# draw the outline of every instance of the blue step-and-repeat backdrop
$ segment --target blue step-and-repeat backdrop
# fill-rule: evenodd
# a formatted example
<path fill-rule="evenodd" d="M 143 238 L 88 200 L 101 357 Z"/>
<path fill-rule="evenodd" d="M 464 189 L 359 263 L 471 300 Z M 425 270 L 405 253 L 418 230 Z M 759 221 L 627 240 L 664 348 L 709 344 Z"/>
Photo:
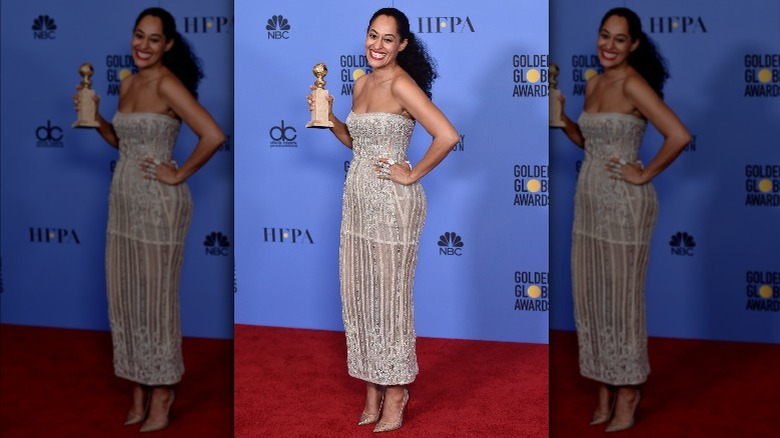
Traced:
<path fill-rule="evenodd" d="M 146 7 L 163 6 L 176 17 L 177 27 L 201 59 L 205 75 L 199 90 L 201 104 L 209 111 L 228 137 L 232 139 L 233 123 L 233 8 L 231 2 L 212 0 L 193 2 L 185 0 L 114 2 L 87 0 L 60 2 L 48 0 L 2 1 L 0 117 L 1 187 L 1 262 L 0 319 L 3 323 L 108 330 L 105 290 L 104 252 L 109 183 L 119 153 L 103 141 L 95 131 L 70 128 L 76 118 L 71 97 L 81 80 L 78 69 L 85 61 L 94 65 L 93 86 L 100 98 L 100 112 L 109 121 L 116 110 L 120 78 L 135 70 L 129 49 L 136 16 Z M 193 194 L 195 209 L 185 251 L 181 290 L 183 333 L 187 336 L 232 338 L 233 216 L 233 141 L 228 140 L 205 167 L 187 181 Z M 183 126 L 173 155 L 182 163 L 197 144 L 193 132 Z"/>
<path fill-rule="evenodd" d="M 559 87 L 566 98 L 567 115 L 575 119 L 582 110 L 585 80 L 600 69 L 595 48 L 599 22 L 609 7 L 628 6 L 641 16 L 642 25 L 667 60 L 671 76 L 665 89 L 665 100 L 692 133 L 693 140 L 675 162 L 653 181 L 658 193 L 661 211 L 652 242 L 646 294 L 648 326 L 650 336 L 780 343 L 780 131 L 780 2 L 760 0 L 737 2 L 700 0 L 612 1 L 555 0 L 551 9 L 551 60 L 560 65 Z M 551 267 L 553 282 L 551 328 L 573 330 L 569 253 L 575 181 L 583 153 L 558 130 L 551 133 L 552 198 L 551 215 Z M 655 129 L 649 127 L 639 156 L 646 164 L 659 148 L 663 140 Z"/>
<path fill-rule="evenodd" d="M 355 78 L 367 71 L 364 42 L 369 18 L 379 7 L 396 6 L 409 17 L 413 32 L 424 41 L 437 62 L 440 75 L 433 88 L 433 100 L 458 130 L 462 138 L 445 160 L 421 181 L 428 197 L 429 212 L 422 237 L 414 290 L 417 333 L 422 336 L 546 343 L 548 338 L 548 215 L 549 195 L 547 103 L 548 2 L 503 0 L 483 3 L 466 0 L 396 1 L 262 1 L 236 0 L 235 109 L 236 130 L 235 201 L 236 271 L 235 322 L 245 324 L 342 330 L 338 272 L 338 251 L 342 188 L 351 153 L 328 130 L 304 129 L 310 117 L 305 98 L 314 79 L 311 69 L 317 63 L 327 63 L 326 87 L 335 98 L 334 111 L 343 121 L 351 106 L 351 93 Z M 418 124 L 410 148 L 410 160 L 417 163 L 432 139 Z"/>
<path fill-rule="evenodd" d="M 607 8 L 625 5 L 637 11 L 667 60 L 672 76 L 666 87 L 666 99 L 695 137 L 676 162 L 654 180 L 662 206 L 652 245 L 647 288 L 648 324 L 652 336 L 780 343 L 780 61 L 780 3 L 766 2 L 555 0 L 548 13 L 548 1 L 425 1 L 395 1 L 438 62 L 440 77 L 434 87 L 434 101 L 458 128 L 462 139 L 442 164 L 422 181 L 429 199 L 429 213 L 422 239 L 415 288 L 418 333 L 423 336 L 547 343 L 548 311 L 553 329 L 573 330 L 569 259 L 574 186 L 582 153 L 558 131 L 547 129 L 547 66 L 552 61 L 562 68 L 558 80 L 572 118 L 581 111 L 585 79 L 599 70 L 595 47 L 598 23 Z M 335 112 L 343 119 L 349 110 L 353 80 L 367 70 L 363 44 L 368 19 L 375 10 L 394 2 L 170 1 L 109 2 L 33 0 L 1 3 L 0 130 L 0 321 L 6 323 L 106 330 L 104 251 L 109 181 L 117 153 L 93 132 L 69 128 L 75 117 L 71 100 L 81 62 L 92 62 L 103 116 L 111 117 L 116 108 L 119 79 L 133 70 L 129 47 L 133 22 L 142 8 L 160 5 L 170 10 L 203 62 L 205 75 L 199 98 L 230 138 L 210 162 L 189 181 L 196 205 L 186 249 L 181 294 L 184 335 L 231 338 L 234 308 L 236 323 L 341 330 L 337 257 L 342 185 L 351 154 L 328 131 L 304 129 L 309 117 L 305 101 L 315 62 L 328 64 L 327 87 L 335 97 Z M 431 138 L 418 126 L 411 145 L 411 161 L 418 161 Z M 194 135 L 185 127 L 179 137 L 175 158 L 182 161 L 195 145 Z M 648 129 L 641 157 L 647 162 L 662 143 L 658 132 Z"/>

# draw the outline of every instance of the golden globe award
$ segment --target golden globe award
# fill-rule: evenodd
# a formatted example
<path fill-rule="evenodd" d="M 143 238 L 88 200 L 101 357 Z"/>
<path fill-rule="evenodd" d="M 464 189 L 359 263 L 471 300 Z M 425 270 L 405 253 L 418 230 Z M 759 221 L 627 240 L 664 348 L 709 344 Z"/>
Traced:
<path fill-rule="evenodd" d="M 315 89 L 311 92 L 313 99 L 311 114 L 311 120 L 304 126 L 307 128 L 330 128 L 335 125 L 329 119 L 329 104 L 327 99 L 329 92 L 324 88 L 325 82 L 324 77 L 328 72 L 326 65 L 322 62 L 314 66 L 312 71 L 316 78 L 314 83 Z"/>
<path fill-rule="evenodd" d="M 561 128 L 566 127 L 561 117 L 561 105 L 559 99 L 561 92 L 557 88 L 557 77 L 560 71 L 557 64 L 550 64 L 549 71 L 549 127 Z"/>
<path fill-rule="evenodd" d="M 73 123 L 72 128 L 95 128 L 100 126 L 96 119 L 96 104 L 93 98 L 95 94 L 94 90 L 90 89 L 91 82 L 90 77 L 94 74 L 94 70 L 91 64 L 85 63 L 80 66 L 79 72 L 82 77 L 81 85 L 82 89 L 78 91 L 79 101 L 80 104 L 77 116 L 77 121 Z"/>

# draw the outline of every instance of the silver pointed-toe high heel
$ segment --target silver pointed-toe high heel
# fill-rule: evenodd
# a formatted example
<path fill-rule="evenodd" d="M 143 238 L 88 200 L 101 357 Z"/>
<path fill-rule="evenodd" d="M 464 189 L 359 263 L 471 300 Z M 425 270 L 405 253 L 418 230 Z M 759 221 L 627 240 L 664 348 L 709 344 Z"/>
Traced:
<path fill-rule="evenodd" d="M 637 389 L 632 409 L 632 414 L 630 419 L 628 422 L 618 423 L 613 420 L 607 427 L 605 431 L 608 432 L 614 432 L 623 431 L 629 429 L 633 427 L 635 423 L 636 412 L 641 398 L 641 393 L 639 389 Z"/>
<path fill-rule="evenodd" d="M 147 420 L 140 429 L 139 432 L 152 432 L 161 430 L 165 428 L 169 425 L 169 420 L 170 412 L 176 398 L 176 393 L 174 389 L 171 389 L 171 393 L 170 397 L 168 401 L 167 410 L 165 420 L 157 424 L 151 423 Z"/>
<path fill-rule="evenodd" d="M 596 411 L 593 412 L 592 418 L 589 424 L 592 426 L 597 425 L 603 424 L 607 422 L 611 419 L 613 415 L 617 396 L 616 393 L 611 392 L 611 400 L 609 412 L 607 414 L 603 414 Z"/>
<path fill-rule="evenodd" d="M 377 424 L 373 431 L 374 432 L 387 432 L 399 429 L 402 425 L 403 416 L 404 410 L 406 407 L 410 396 L 408 390 L 404 387 L 404 396 L 400 412 L 397 420 L 393 422 L 382 421 Z"/>

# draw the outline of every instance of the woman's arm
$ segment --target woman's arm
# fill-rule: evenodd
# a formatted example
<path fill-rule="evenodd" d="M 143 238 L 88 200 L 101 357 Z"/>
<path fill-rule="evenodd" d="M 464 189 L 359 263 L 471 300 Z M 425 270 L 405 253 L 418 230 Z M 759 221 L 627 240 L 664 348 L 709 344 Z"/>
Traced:
<path fill-rule="evenodd" d="M 564 110 L 565 106 L 565 98 L 562 94 L 559 98 L 561 110 L 561 118 L 564 123 L 563 131 L 572 142 L 577 146 L 584 149 L 584 145 L 585 141 L 577 123 L 571 120 L 566 114 Z M 595 88 L 596 84 L 600 77 L 597 75 L 588 80 L 586 84 L 585 95 L 585 100 L 587 100 Z"/>
<path fill-rule="evenodd" d="M 352 138 L 345 123 L 341 122 L 332 112 L 333 96 L 328 96 L 329 113 L 328 118 L 334 125 L 330 130 L 342 144 L 351 149 L 352 147 Z"/>
<path fill-rule="evenodd" d="M 411 170 L 404 164 L 390 166 L 389 178 L 395 182 L 402 184 L 410 184 L 418 181 L 440 163 L 460 139 L 457 131 L 442 112 L 437 108 L 409 75 L 400 75 L 393 82 L 391 90 L 393 95 L 400 104 L 433 138 L 432 143 L 422 158 Z"/>
<path fill-rule="evenodd" d="M 97 127 L 97 131 L 106 142 L 114 148 L 118 148 L 119 140 L 114 130 L 113 125 L 104 119 L 96 109 L 96 119 L 99 124 L 99 127 Z M 96 101 L 100 99 L 97 97 Z"/>
<path fill-rule="evenodd" d="M 329 108 L 328 109 L 328 120 L 335 125 L 330 130 L 342 144 L 351 149 L 352 147 L 352 138 L 345 123 L 341 122 L 334 114 L 332 110 L 334 98 L 331 94 L 327 98 Z M 356 80 L 353 89 L 353 96 L 358 93 L 362 86 L 362 76 Z M 313 111 L 313 94 L 307 95 L 307 100 L 309 104 L 309 110 Z M 312 92 L 316 87 L 310 86 Z"/>
<path fill-rule="evenodd" d="M 564 124 L 563 131 L 570 140 L 577 146 L 584 149 L 584 138 L 579 128 L 578 124 L 571 120 L 564 111 L 565 97 L 561 95 L 558 98 L 560 103 L 561 111 L 560 117 Z"/>
<path fill-rule="evenodd" d="M 643 168 L 637 164 L 630 163 L 622 167 L 622 179 L 633 184 L 645 184 L 671 164 L 679 155 L 687 144 L 691 142 L 691 137 L 686 128 L 676 115 L 661 99 L 643 78 L 636 74 L 631 74 L 624 83 L 624 93 L 628 99 L 644 117 L 654 125 L 664 138 L 661 148 L 651 161 Z"/>
<path fill-rule="evenodd" d="M 178 168 L 171 163 L 163 163 L 157 166 L 156 178 L 161 181 L 172 185 L 181 183 L 203 166 L 214 154 L 225 140 L 224 134 L 211 116 L 197 101 L 194 97 L 174 75 L 165 75 L 160 80 L 158 87 L 158 93 L 165 103 L 189 126 L 199 139 L 193 151 L 184 163 Z"/>

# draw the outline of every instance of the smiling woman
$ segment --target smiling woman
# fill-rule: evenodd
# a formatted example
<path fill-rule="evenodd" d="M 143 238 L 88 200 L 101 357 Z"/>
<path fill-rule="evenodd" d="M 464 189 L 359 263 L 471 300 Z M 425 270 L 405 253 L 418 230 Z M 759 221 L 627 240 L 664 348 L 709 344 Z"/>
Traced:
<path fill-rule="evenodd" d="M 640 398 L 639 385 L 645 382 L 649 372 L 644 296 L 645 279 L 651 238 L 658 212 L 658 203 L 651 179 L 671 164 L 690 140 L 686 127 L 662 100 L 662 89 L 667 73 L 653 45 L 641 28 L 639 17 L 627 8 L 617 8 L 607 12 L 600 25 L 597 40 L 598 59 L 605 72 L 589 79 L 586 88 L 584 109 L 577 123 L 561 113 L 566 135 L 586 152 L 577 182 L 571 256 L 574 307 L 579 346 L 581 374 L 600 383 L 597 406 L 592 417 L 591 426 L 610 422 L 606 431 L 619 431 L 632 427 Z M 637 160 L 648 119 L 665 138 L 661 148 L 646 167 Z"/>
<path fill-rule="evenodd" d="M 160 8 L 148 8 L 137 17 L 131 40 L 132 58 L 139 72 L 122 78 L 118 109 L 111 124 L 97 113 L 98 131 L 105 141 L 119 150 L 119 159 L 114 170 L 109 198 L 106 256 L 106 270 L 109 317 L 112 336 L 115 374 L 134 383 L 132 404 L 125 421 L 126 426 L 143 422 L 142 433 L 159 430 L 168 426 L 168 416 L 175 399 L 173 385 L 179 382 L 184 371 L 181 349 L 181 328 L 178 293 L 184 245 L 192 213 L 192 199 L 185 180 L 207 162 L 224 140 L 224 135 L 210 115 L 196 100 L 196 90 L 202 74 L 198 62 L 177 30 L 172 15 Z M 198 137 L 198 143 L 186 161 L 179 167 L 171 158 L 182 119 Z M 76 94 L 74 98 L 77 110 L 81 105 Z"/>
<path fill-rule="evenodd" d="M 424 47 L 410 31 L 408 18 L 396 8 L 385 8 L 376 12 L 370 20 L 365 39 L 365 53 L 371 72 L 355 80 L 351 111 L 344 124 L 332 112 L 333 97 L 329 97 L 329 119 L 333 124 L 332 133 L 354 152 L 344 186 L 339 266 L 341 283 L 342 312 L 348 351 L 347 361 L 349 374 L 366 382 L 366 399 L 358 424 L 365 425 L 377 422 L 374 432 L 392 431 L 401 427 L 404 409 L 409 399 L 407 385 L 414 381 L 418 372 L 412 291 L 420 237 L 427 210 L 426 198 L 419 180 L 440 163 L 459 139 L 457 132 L 444 115 L 430 100 L 432 83 L 436 76 L 433 64 Z M 422 159 L 414 166 L 405 158 L 415 123 L 419 122 L 434 139 Z"/>

